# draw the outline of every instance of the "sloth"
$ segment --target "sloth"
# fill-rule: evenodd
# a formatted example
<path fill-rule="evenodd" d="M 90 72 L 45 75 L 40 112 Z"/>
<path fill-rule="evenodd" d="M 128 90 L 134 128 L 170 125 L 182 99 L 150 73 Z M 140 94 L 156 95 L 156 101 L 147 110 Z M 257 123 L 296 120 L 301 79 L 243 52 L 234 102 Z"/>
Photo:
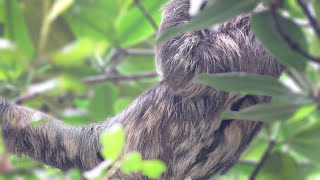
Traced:
<path fill-rule="evenodd" d="M 250 30 L 250 14 L 241 15 L 221 24 L 217 30 L 213 31 L 209 29 L 185 33 L 168 41 L 159 43 L 156 47 L 156 65 L 160 80 L 159 84 L 144 92 L 130 105 L 125 110 L 114 117 L 100 123 L 81 126 L 69 126 L 54 118 L 34 110 L 9 103 L 4 98 L 0 98 L 0 123 L 2 127 L 3 137 L 8 151 L 17 155 L 25 155 L 64 171 L 74 168 L 84 171 L 90 170 L 103 161 L 100 152 L 99 135 L 110 126 L 119 123 L 123 125 L 126 135 L 126 143 L 123 153 L 134 151 L 140 152 L 144 159 L 159 159 L 167 163 L 167 170 L 159 179 L 168 180 L 175 180 L 188 178 L 195 179 L 207 179 L 227 171 L 238 161 L 239 157 L 262 127 L 262 123 L 243 120 L 221 119 L 220 114 L 228 109 L 236 111 L 260 103 L 268 103 L 272 97 L 248 95 L 224 92 L 208 86 L 194 83 L 193 80 L 198 74 L 205 73 L 244 72 L 271 76 L 278 79 L 284 68 L 258 41 Z M 190 2 L 183 0 L 171 0 L 163 7 L 163 18 L 158 34 L 166 29 L 187 22 L 192 18 L 189 14 Z M 123 179 L 143 180 L 148 178 L 137 173 L 128 175 L 118 172 L 114 176 Z M 30 120 L 36 118 L 41 119 L 43 123 L 36 126 L 30 126 Z"/>

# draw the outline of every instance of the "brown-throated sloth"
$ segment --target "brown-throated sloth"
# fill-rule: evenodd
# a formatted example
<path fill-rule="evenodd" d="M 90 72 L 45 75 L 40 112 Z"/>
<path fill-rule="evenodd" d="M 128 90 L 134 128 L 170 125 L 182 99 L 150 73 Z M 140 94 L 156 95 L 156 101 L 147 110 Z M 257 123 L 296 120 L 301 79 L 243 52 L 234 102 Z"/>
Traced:
<path fill-rule="evenodd" d="M 270 101 L 270 97 L 254 96 L 247 96 L 220 91 L 210 87 L 193 83 L 194 76 L 202 73 L 245 72 L 268 75 L 278 78 L 282 72 L 283 68 L 261 45 L 249 30 L 249 15 L 242 15 L 222 24 L 218 31 L 213 32 L 209 30 L 186 33 L 169 41 L 156 45 L 156 57 L 157 69 L 161 78 L 161 82 L 138 97 L 131 105 L 118 115 L 102 123 L 78 127 L 66 125 L 59 121 L 33 110 L 11 104 L 3 99 L 0 100 L 0 117 L 4 139 L 10 152 L 20 155 L 26 155 L 52 166 L 65 170 L 72 168 L 77 168 L 83 171 L 88 170 L 96 166 L 103 160 L 100 156 L 99 134 L 114 123 L 122 123 L 126 133 L 126 144 L 124 152 L 139 151 L 145 159 L 161 159 L 167 164 L 168 170 L 160 178 L 166 180 L 172 179 L 177 180 L 189 177 L 193 179 L 207 179 L 218 173 L 227 171 L 238 159 L 240 155 L 248 146 L 261 127 L 261 123 L 237 120 L 222 120 L 219 116 L 222 112 L 229 109 L 238 110 L 254 104 Z M 171 0 L 164 8 L 162 24 L 159 32 L 190 20 L 189 11 L 189 2 L 182 0 Z M 45 122 L 36 127 L 27 126 L 29 120 L 40 115 Z M 139 174 L 125 175 L 119 172 L 117 176 L 124 179 L 148 179 Z"/>

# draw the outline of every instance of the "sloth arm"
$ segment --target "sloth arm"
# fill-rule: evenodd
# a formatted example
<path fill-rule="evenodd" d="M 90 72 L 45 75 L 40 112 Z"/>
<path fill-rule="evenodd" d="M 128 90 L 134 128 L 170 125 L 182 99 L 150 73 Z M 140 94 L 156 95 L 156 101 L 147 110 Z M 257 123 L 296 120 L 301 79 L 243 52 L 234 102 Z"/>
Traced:
<path fill-rule="evenodd" d="M 81 126 L 71 126 L 67 125 L 62 122 L 40 112 L 30 109 L 12 104 L 0 97 L 0 124 L 2 127 L 3 138 L 6 145 L 7 150 L 12 153 L 19 155 L 26 155 L 32 158 L 62 170 L 67 170 L 73 168 L 77 168 L 83 171 L 88 170 L 96 166 L 103 160 L 99 155 L 100 148 L 99 141 L 99 135 L 102 130 L 98 124 L 94 125 Z"/>

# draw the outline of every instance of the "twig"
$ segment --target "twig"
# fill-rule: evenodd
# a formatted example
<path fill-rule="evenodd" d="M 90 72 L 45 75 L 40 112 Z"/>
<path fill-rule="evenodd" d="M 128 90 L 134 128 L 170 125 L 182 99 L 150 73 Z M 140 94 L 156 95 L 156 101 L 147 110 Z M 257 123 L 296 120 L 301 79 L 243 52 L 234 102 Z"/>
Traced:
<path fill-rule="evenodd" d="M 320 57 L 316 57 L 310 54 L 299 46 L 299 44 L 293 40 L 292 39 L 291 37 L 284 32 L 276 16 L 276 11 L 278 7 L 279 7 L 277 3 L 273 2 L 275 3 L 272 3 L 270 9 L 270 13 L 272 18 L 272 22 L 275 28 L 282 39 L 288 44 L 291 49 L 297 52 L 308 59 L 316 63 L 320 63 Z"/>
<path fill-rule="evenodd" d="M 156 32 L 157 30 L 158 32 L 158 26 L 154 19 L 152 17 L 143 5 L 140 0 L 134 0 L 134 1 L 137 6 L 147 19 L 150 23 Z"/>
<path fill-rule="evenodd" d="M 319 39 L 320 37 L 320 25 L 317 21 L 316 19 L 312 14 L 306 3 L 302 0 L 297 0 L 300 6 L 304 12 L 310 22 L 310 23 L 318 37 Z"/>
<path fill-rule="evenodd" d="M 265 163 L 270 154 L 271 154 L 272 150 L 276 143 L 274 140 L 270 140 L 269 144 L 261 159 L 255 167 L 255 168 L 249 178 L 249 180 L 255 180 L 256 178 L 256 177 L 261 169 Z"/>
<path fill-rule="evenodd" d="M 128 76 L 118 75 L 102 75 L 98 76 L 90 77 L 84 79 L 84 82 L 88 84 L 94 84 L 109 81 L 125 81 L 138 80 L 142 79 L 151 78 L 157 77 L 157 73 L 155 72 L 148 72 L 148 73 L 132 75 Z"/>
<path fill-rule="evenodd" d="M 148 55 L 153 56 L 155 55 L 155 51 L 152 49 L 123 49 L 123 50 L 127 55 L 138 56 Z"/>

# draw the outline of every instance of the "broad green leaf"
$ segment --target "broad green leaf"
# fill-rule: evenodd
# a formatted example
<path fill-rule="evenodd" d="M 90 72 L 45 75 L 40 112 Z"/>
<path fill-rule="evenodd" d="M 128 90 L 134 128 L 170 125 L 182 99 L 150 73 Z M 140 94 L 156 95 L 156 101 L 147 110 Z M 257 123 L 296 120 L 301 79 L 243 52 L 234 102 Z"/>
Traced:
<path fill-rule="evenodd" d="M 113 107 L 114 107 L 114 111 L 116 114 L 121 112 L 122 111 L 132 103 L 133 99 L 129 98 L 121 98 L 123 99 L 118 99 L 115 103 Z"/>
<path fill-rule="evenodd" d="M 74 170 L 71 170 L 67 173 L 66 178 L 66 180 L 78 180 L 82 179 L 82 176 L 80 171 L 78 170 L 72 169 Z"/>
<path fill-rule="evenodd" d="M 310 122 L 308 128 L 304 128 L 304 130 L 296 134 L 288 140 L 287 139 L 287 143 L 294 151 L 307 158 L 311 161 L 319 165 L 320 165 L 320 158 L 319 154 L 320 144 L 320 138 L 319 140 L 320 134 L 320 124 L 318 121 L 315 123 L 310 125 Z M 300 127 L 295 127 L 298 128 Z"/>
<path fill-rule="evenodd" d="M 230 119 L 243 120 L 247 120 L 263 122 L 270 122 L 278 120 L 286 120 L 292 116 L 302 105 L 300 104 L 275 104 L 269 103 L 271 104 L 260 104 L 246 108 L 240 111 L 227 111 L 222 113 L 221 116 L 222 119 Z"/>
<path fill-rule="evenodd" d="M 122 160 L 121 165 L 120 167 L 121 171 L 127 174 L 139 172 L 141 170 L 143 163 L 142 157 L 140 153 L 138 152 L 131 152 L 133 153 L 126 154 Z"/>
<path fill-rule="evenodd" d="M 74 0 L 55 0 L 55 3 L 54 3 L 52 8 L 49 13 L 47 19 L 48 17 L 48 20 L 52 22 L 53 21 L 61 14 L 69 8 L 71 7 L 74 2 Z"/>
<path fill-rule="evenodd" d="M 120 40 L 119 34 L 115 27 L 116 20 L 118 19 L 119 15 L 124 13 L 128 7 L 132 2 L 132 0 L 119 0 L 115 1 L 97 0 L 90 1 L 80 1 L 73 6 L 71 11 L 67 13 L 66 17 L 73 31 L 77 37 L 89 37 L 98 40 L 106 40 L 111 43 L 118 44 Z"/>
<path fill-rule="evenodd" d="M 291 67 L 296 69 L 300 71 L 304 71 L 306 64 L 307 60 L 302 56 L 298 53 L 290 48 L 289 46 L 279 35 L 273 24 L 271 16 L 267 11 L 262 12 L 253 14 L 251 20 L 251 28 L 254 33 L 263 44 L 277 59 L 281 63 L 287 66 L 287 67 Z M 306 41 L 304 35 L 299 26 L 292 22 L 278 15 L 277 18 L 279 21 L 284 32 L 289 35 L 303 48 L 307 49 Z"/>
<path fill-rule="evenodd" d="M 299 109 L 293 116 L 291 119 L 293 120 L 293 121 L 302 119 L 309 115 L 315 111 L 317 110 L 318 105 L 316 104 L 310 104 L 305 106 L 304 106 Z"/>
<path fill-rule="evenodd" d="M 320 40 L 315 34 L 309 33 L 309 34 L 311 41 L 309 46 L 310 48 L 310 53 L 314 55 L 315 56 L 320 56 L 320 50 L 319 52 L 320 46 Z"/>
<path fill-rule="evenodd" d="M 116 124 L 101 134 L 100 139 L 102 149 L 101 153 L 104 158 L 111 161 L 116 161 L 119 157 L 122 152 L 124 146 L 125 140 L 125 135 L 123 127 L 119 124 Z"/>
<path fill-rule="evenodd" d="M 10 41 L 6 39 L 1 39 L 0 37 L 0 80 L 14 80 L 18 78 L 26 69 L 28 61 L 28 60 L 22 52 L 17 48 L 15 44 L 14 44 Z"/>
<path fill-rule="evenodd" d="M 66 46 L 62 49 L 59 51 L 52 54 L 52 58 L 51 58 L 54 64 L 66 66 L 73 66 L 76 64 L 80 64 L 84 62 L 85 59 L 89 57 L 94 55 L 95 53 L 100 54 L 106 49 L 107 45 L 103 42 L 97 42 L 93 40 L 86 38 L 82 38 L 77 41 L 70 44 Z"/>
<path fill-rule="evenodd" d="M 22 9 L 17 0 L 6 0 L 5 3 L 4 13 L 5 15 L 4 25 L 5 29 L 5 35 L 3 36 L 14 42 L 19 49 L 25 54 L 29 57 L 30 57 L 35 54 L 34 53 L 34 48 L 30 37 L 27 28 L 22 12 Z"/>
<path fill-rule="evenodd" d="M 122 47 L 123 46 L 131 46 L 140 42 L 146 39 L 151 36 L 151 35 L 156 33 L 156 31 L 152 26 L 148 20 L 141 11 L 136 5 L 133 5 L 128 11 L 121 15 L 117 22 L 116 27 L 119 34 L 120 39 Z M 159 24 L 161 19 L 161 15 L 160 10 L 159 10 L 166 0 L 151 0 L 153 1 L 147 0 L 142 0 L 141 2 L 151 16 L 155 22 Z"/>
<path fill-rule="evenodd" d="M 157 179 L 161 177 L 161 174 L 165 172 L 166 170 L 166 166 L 162 161 L 158 160 L 145 160 L 142 165 L 142 169 L 141 173 L 146 176 L 152 179 Z"/>
<path fill-rule="evenodd" d="M 62 89 L 67 92 L 71 92 L 84 93 L 87 89 L 85 85 L 81 80 L 82 79 L 75 78 L 70 76 L 64 75 L 59 78 L 59 87 L 60 91 Z"/>
<path fill-rule="evenodd" d="M 286 10 L 288 10 L 289 13 L 292 17 L 297 18 L 303 18 L 304 16 L 304 14 L 300 6 L 296 0 L 287 0 L 285 1 L 284 2 L 284 6 Z"/>
<path fill-rule="evenodd" d="M 142 73 L 154 71 L 155 67 L 154 58 L 153 56 L 130 56 L 120 64 L 117 66 L 117 70 L 122 74 L 126 74 L 126 75 Z"/>
<path fill-rule="evenodd" d="M 182 34 L 182 33 L 187 32 L 194 31 L 206 28 L 225 21 L 230 19 L 240 14 L 252 11 L 258 4 L 259 0 L 215 0 L 212 4 L 199 13 L 198 15 L 194 17 L 187 23 L 183 24 L 179 26 L 168 29 L 161 33 L 161 34 L 157 41 L 159 42 L 171 39 Z"/>
<path fill-rule="evenodd" d="M 258 175 L 257 179 L 262 180 L 272 180 L 270 179 L 279 180 L 285 179 L 296 180 L 300 180 L 304 179 L 303 173 L 297 163 L 292 157 L 287 154 L 281 153 L 272 153 L 268 158 L 265 164 L 262 168 Z"/>
<path fill-rule="evenodd" d="M 277 80 L 269 76 L 259 75 L 255 74 L 241 73 L 221 73 L 219 74 L 202 74 L 197 77 L 195 81 L 197 83 L 205 84 L 223 91 L 232 92 L 255 95 L 266 95 L 273 96 L 286 94 L 289 90 L 285 87 Z"/>
<path fill-rule="evenodd" d="M 118 93 L 119 91 L 117 87 L 112 84 L 107 84 L 105 85 L 99 85 L 95 90 L 94 95 L 91 100 L 89 104 L 89 113 L 92 118 L 97 121 L 101 121 L 109 116 L 113 116 L 114 114 L 114 110 L 113 106 L 116 101 L 118 98 Z"/>

